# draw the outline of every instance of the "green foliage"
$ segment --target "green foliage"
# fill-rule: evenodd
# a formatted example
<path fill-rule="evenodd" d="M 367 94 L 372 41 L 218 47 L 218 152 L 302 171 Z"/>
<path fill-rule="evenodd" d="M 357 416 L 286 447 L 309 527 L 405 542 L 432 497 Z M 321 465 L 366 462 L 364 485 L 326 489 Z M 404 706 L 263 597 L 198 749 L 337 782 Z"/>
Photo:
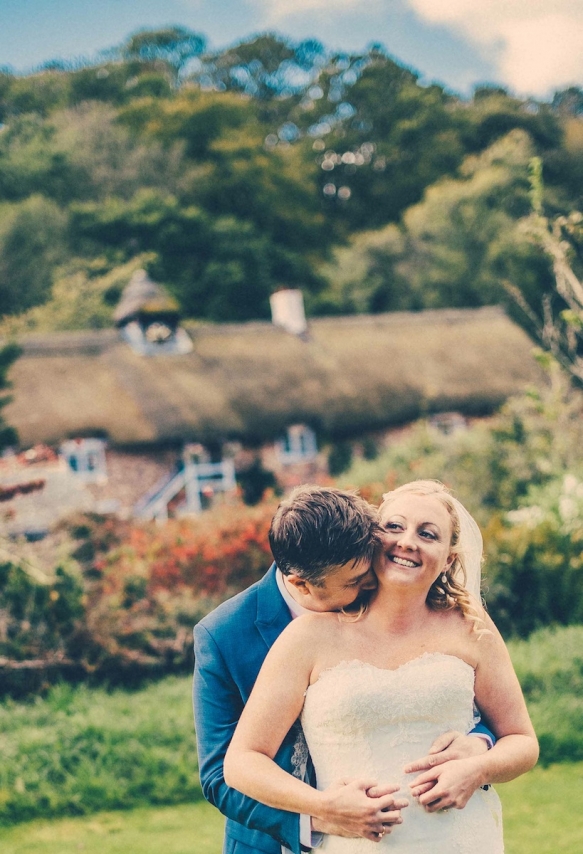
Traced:
<path fill-rule="evenodd" d="M 350 202 L 336 213 L 354 229 L 379 226 L 388 221 L 396 221 L 406 208 L 420 199 L 424 189 L 445 174 L 451 174 L 460 164 L 465 152 L 463 136 L 466 119 L 462 111 L 450 109 L 452 99 L 437 85 L 422 88 L 413 72 L 399 65 L 382 53 L 373 49 L 369 54 L 357 79 L 346 93 L 347 100 L 354 111 L 347 128 L 338 133 L 341 140 L 327 147 L 353 152 L 364 142 L 373 143 L 374 157 L 367 166 L 356 168 L 352 159 L 323 175 L 322 182 L 334 181 L 349 186 L 352 191 Z"/>
<path fill-rule="evenodd" d="M 14 271 L 21 276 L 9 297 L 10 312 L 22 312 L 50 297 L 55 262 L 107 258 L 110 269 L 142 252 L 156 254 L 151 270 L 173 289 L 186 315 L 220 321 L 268 317 L 267 296 L 278 285 L 303 286 L 311 312 L 324 313 L 410 309 L 447 305 L 479 305 L 505 299 L 504 279 L 515 284 L 538 317 L 540 296 L 551 288 L 547 259 L 513 226 L 528 205 L 525 152 L 543 157 L 550 198 L 559 211 L 583 194 L 580 150 L 583 133 L 576 92 L 566 91 L 550 104 L 524 102 L 495 87 L 483 87 L 466 103 L 435 85 L 421 86 L 415 73 L 396 62 L 378 45 L 361 54 L 332 54 L 314 39 L 298 43 L 267 33 L 223 51 L 204 54 L 205 37 L 179 27 L 137 32 L 97 65 L 52 63 L 40 72 L 24 77 L 0 73 L 3 130 L 0 136 L 0 239 L 18 214 L 2 203 L 23 204 L 20 219 L 43 198 L 45 207 L 40 229 L 28 223 L 21 256 L 0 241 L 0 257 L 7 257 L 4 290 Z M 324 269 L 328 288 L 318 272 L 333 247 L 359 229 L 370 230 L 337 252 L 335 263 Z M 100 312 L 93 306 L 86 323 L 91 326 Z"/>
<path fill-rule="evenodd" d="M 0 323 L 0 337 L 11 339 L 30 332 L 47 332 L 77 330 L 81 328 L 96 329 L 112 327 L 113 310 L 134 271 L 142 268 L 152 261 L 153 255 L 137 256 L 126 264 L 120 264 L 111 268 L 112 262 L 102 257 L 88 262 L 83 259 L 75 259 L 55 270 L 51 300 L 16 316 L 6 316 Z"/>
<path fill-rule="evenodd" d="M 273 472 L 268 470 L 263 467 L 261 460 L 257 457 L 249 466 L 237 472 L 237 482 L 240 486 L 244 503 L 251 506 L 259 504 L 262 500 L 267 489 L 277 489 L 277 481 Z"/>
<path fill-rule="evenodd" d="M 34 114 L 45 116 L 54 110 L 67 105 L 70 92 L 70 80 L 68 75 L 57 69 L 53 69 L 35 73 L 28 76 L 15 76 L 4 71 L 0 73 L 0 92 L 2 99 L 0 109 L 0 118 L 4 123 L 8 119 L 12 120 L 19 115 Z"/>
<path fill-rule="evenodd" d="M 136 253 L 155 252 L 155 258 L 147 266 L 154 279 L 165 282 L 178 299 L 186 315 L 214 320 L 247 320 L 257 316 L 269 317 L 269 294 L 280 284 L 296 285 L 299 279 L 316 290 L 320 283 L 298 251 L 269 239 L 269 232 L 245 218 L 212 216 L 196 206 L 184 207 L 175 196 L 143 189 L 128 202 L 112 198 L 101 204 L 89 203 L 71 207 L 71 235 L 78 252 L 98 251 L 104 246 L 115 247 L 122 253 L 121 258 L 129 261 Z M 299 243 L 298 227 L 289 230 L 288 240 Z M 270 228 L 283 228 L 283 224 L 273 221 Z"/>
<path fill-rule="evenodd" d="M 524 299 L 540 316 L 542 295 L 551 289 L 552 283 L 548 262 L 519 229 L 517 223 L 529 210 L 528 166 L 533 144 L 524 133 L 515 131 L 478 156 L 472 155 L 464 160 L 456 177 L 444 179 L 428 188 L 422 201 L 406 210 L 400 229 L 393 225 L 356 236 L 348 247 L 336 250 L 334 263 L 324 267 L 323 272 L 330 284 L 319 298 L 326 307 L 330 301 L 346 312 L 357 311 L 374 312 L 460 306 L 471 307 L 502 302 L 510 305 L 512 315 L 524 323 L 525 317 L 508 297 L 504 285 L 505 280 L 518 281 Z"/>
<path fill-rule="evenodd" d="M 78 637 L 79 622 L 84 613 L 82 601 L 82 588 L 79 580 L 61 567 L 57 567 L 53 579 L 38 579 L 31 575 L 22 567 L 9 563 L 0 564 L 0 610 L 4 627 L 0 644 L 0 656 L 16 661 L 43 656 L 48 649 L 56 658 L 68 656 Z"/>
<path fill-rule="evenodd" d="M 364 460 L 373 460 L 377 458 L 379 454 L 379 447 L 377 441 L 369 436 L 365 437 L 362 443 L 362 452 Z"/>
<path fill-rule="evenodd" d="M 335 477 L 344 473 L 350 468 L 352 462 L 353 454 L 352 445 L 347 441 L 335 443 L 330 449 L 328 453 L 328 469 L 330 474 Z"/>
<path fill-rule="evenodd" d="M 125 64 L 113 63 L 96 68 L 92 67 L 82 68 L 70 75 L 70 97 L 69 102 L 71 106 L 98 101 L 113 105 L 123 105 L 137 98 L 150 95 L 167 96 L 171 91 L 169 75 L 161 69 L 152 69 L 146 74 L 138 62 L 129 62 Z"/>
<path fill-rule="evenodd" d="M 526 131 L 541 151 L 551 150 L 561 143 L 561 127 L 556 114 L 548 104 L 537 104 L 533 110 L 532 105 L 508 94 L 503 88 L 485 86 L 477 88 L 474 95 L 474 101 L 469 120 L 471 126 L 470 137 L 476 149 L 482 149 L 490 145 L 495 140 L 505 135 L 514 128 Z"/>
<path fill-rule="evenodd" d="M 9 344 L 0 348 L 0 391 L 10 387 L 10 384 L 7 378 L 7 372 L 20 353 L 18 346 L 14 344 Z M 1 409 L 9 403 L 10 397 L 4 395 L 0 395 L 0 451 L 9 446 L 17 444 L 17 434 L 14 428 L 7 425 L 2 417 Z"/>
<path fill-rule="evenodd" d="M 486 598 L 490 612 L 503 633 L 527 637 L 538 627 L 549 625 L 583 623 L 583 560 L 582 555 L 583 531 L 566 531 L 563 527 L 544 519 L 533 524 L 529 519 L 536 518 L 538 507 L 522 511 L 513 511 L 515 520 L 525 519 L 525 523 L 505 524 L 493 519 L 485 532 L 489 542 L 488 567 L 486 574 Z"/>
<path fill-rule="evenodd" d="M 19 704 L 9 701 L 0 706 L 0 739 L 3 761 L 0 771 L 0 822 L 7 824 L 39 816 L 80 815 L 103 809 L 124 809 L 143 804 L 185 803 L 201 796 L 196 770 L 196 751 L 192 728 L 192 712 L 188 679 L 170 679 L 135 693 L 118 691 L 110 693 L 81 687 L 74 689 L 66 685 L 55 686 L 44 699 L 38 698 L 30 704 Z"/>
<path fill-rule="evenodd" d="M 150 63 L 155 62 L 163 62 L 171 68 L 177 77 L 185 63 L 202 53 L 205 47 L 206 37 L 182 27 L 176 26 L 158 30 L 141 30 L 131 36 L 122 48 L 122 54 L 131 59 L 136 59 Z"/>
<path fill-rule="evenodd" d="M 580 724 L 583 708 L 583 624 L 566 628 L 547 628 L 537 631 L 526 640 L 509 642 L 510 654 L 525 696 L 534 727 L 539 739 L 541 751 L 540 761 L 544 766 L 554 762 L 583 760 L 583 735 Z"/>
<path fill-rule="evenodd" d="M 569 625 L 583 622 L 583 526 L 583 470 L 579 451 L 583 440 L 583 399 L 553 367 L 552 384 L 538 391 L 534 389 L 510 399 L 494 419 L 446 436 L 427 423 L 421 423 L 373 461 L 359 460 L 340 480 L 342 486 L 358 487 L 371 501 L 379 501 L 382 493 L 401 483 L 418 478 L 436 478 L 446 483 L 478 519 L 484 531 L 487 560 L 483 569 L 485 598 L 495 622 L 506 636 L 525 636 L 547 624 Z"/>
<path fill-rule="evenodd" d="M 3 314 L 17 313 L 47 300 L 51 290 L 54 268 L 63 257 L 64 247 L 64 215 L 56 204 L 40 196 L 32 196 L 20 203 L 0 205 L 0 302 Z"/>
<path fill-rule="evenodd" d="M 0 746 L 3 758 L 0 774 L 0 823 L 10 824 L 39 816 L 80 815 L 104 809 L 125 809 L 144 804 L 185 803 L 200 798 L 194 739 L 192 735 L 191 677 L 171 677 L 136 691 L 112 691 L 57 685 L 43 698 L 37 697 L 27 704 L 6 700 L 0 706 Z M 508 645 L 542 746 L 541 760 L 544 765 L 559 761 L 572 761 L 583 758 L 583 737 L 580 730 L 583 670 L 582 658 L 583 626 L 537 632 L 527 641 L 513 641 Z"/>

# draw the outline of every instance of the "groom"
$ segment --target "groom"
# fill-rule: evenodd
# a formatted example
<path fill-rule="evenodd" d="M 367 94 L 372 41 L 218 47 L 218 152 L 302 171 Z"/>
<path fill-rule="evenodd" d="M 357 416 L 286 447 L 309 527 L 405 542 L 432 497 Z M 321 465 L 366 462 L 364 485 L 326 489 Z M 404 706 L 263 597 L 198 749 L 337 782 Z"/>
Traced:
<path fill-rule="evenodd" d="M 380 535 L 374 508 L 354 493 L 326 487 L 299 486 L 281 503 L 273 519 L 269 536 L 275 562 L 261 581 L 219 606 L 194 628 L 194 708 L 200 774 L 204 796 L 227 817 L 223 854 L 282 854 L 282 850 L 299 854 L 319 844 L 322 832 L 345 836 L 368 836 L 382 824 L 384 833 L 400 822 L 400 811 L 407 803 L 395 796 L 396 786 L 376 788 L 371 798 L 372 780 L 343 781 L 329 787 L 337 810 L 331 824 L 267 807 L 226 786 L 223 775 L 223 762 L 230 740 L 269 648 L 291 620 L 307 611 L 323 612 L 355 607 L 376 589 L 376 580 L 370 564 Z M 315 781 L 301 730 L 297 724 L 285 739 L 275 759 L 281 767 L 314 785 Z M 433 746 L 433 755 L 417 762 L 415 771 L 485 750 L 484 741 L 450 733 Z"/>

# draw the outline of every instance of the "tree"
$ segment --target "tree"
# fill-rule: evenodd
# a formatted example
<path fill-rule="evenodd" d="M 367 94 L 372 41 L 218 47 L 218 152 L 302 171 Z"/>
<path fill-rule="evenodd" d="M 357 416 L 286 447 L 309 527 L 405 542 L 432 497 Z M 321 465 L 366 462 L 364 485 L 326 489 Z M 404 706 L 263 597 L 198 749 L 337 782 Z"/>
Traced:
<path fill-rule="evenodd" d="M 318 102 L 311 132 L 319 134 L 318 127 L 331 127 L 320 156 L 320 187 L 331 219 L 337 219 L 351 229 L 377 227 L 398 219 L 407 207 L 419 201 L 426 186 L 444 175 L 453 173 L 464 157 L 464 142 L 468 120 L 467 113 L 454 109 L 455 99 L 438 86 L 421 86 L 415 73 L 395 62 L 379 49 L 371 49 L 365 56 L 340 58 L 323 71 L 317 83 L 325 95 Z"/>
<path fill-rule="evenodd" d="M 137 59 L 148 63 L 161 62 L 165 64 L 172 70 L 175 80 L 178 80 L 182 69 L 189 60 L 200 55 L 206 47 L 206 38 L 202 35 L 182 27 L 176 26 L 158 30 L 142 30 L 131 36 L 121 50 L 123 56 L 129 59 Z"/>
<path fill-rule="evenodd" d="M 542 253 L 517 230 L 518 219 L 529 211 L 528 162 L 532 152 L 532 143 L 523 131 L 515 131 L 479 155 L 466 158 L 457 177 L 443 179 L 427 188 L 422 201 L 406 210 L 401 226 L 392 225 L 356 236 L 350 246 L 336 251 L 336 263 L 322 270 L 331 285 L 319 298 L 327 304 L 336 302 L 345 311 L 389 311 L 449 307 L 473 307 L 507 301 L 507 295 L 502 284 L 502 279 L 516 277 L 526 301 L 533 307 L 540 305 L 541 297 L 551 286 L 548 264 Z"/>
<path fill-rule="evenodd" d="M 16 314 L 49 299 L 55 266 L 61 261 L 64 253 L 65 215 L 55 203 L 40 196 L 32 196 L 19 204 L 0 206 L 0 302 L 3 314 Z"/>
<path fill-rule="evenodd" d="M 541 323 L 525 302 L 519 289 L 511 284 L 509 290 L 530 321 L 540 342 L 579 386 L 583 386 L 583 282 L 573 267 L 582 268 L 583 230 L 583 214 L 577 211 L 549 218 L 544 214 L 543 199 L 542 159 L 536 157 L 531 160 L 531 190 L 532 212 L 522 223 L 525 232 L 550 260 L 554 277 L 554 293 L 546 294 L 543 300 L 543 318 Z M 554 308 L 553 303 L 559 307 L 558 313 Z"/>
<path fill-rule="evenodd" d="M 213 82 L 218 88 L 242 92 L 262 101 L 271 102 L 282 97 L 301 96 L 316 78 L 327 57 L 325 49 L 321 43 L 313 39 L 307 39 L 295 45 L 289 41 L 271 33 L 265 33 L 226 50 L 206 56 L 192 79 L 204 83 Z"/>
<path fill-rule="evenodd" d="M 8 370 L 20 353 L 19 348 L 14 344 L 8 344 L 0 349 L 0 391 L 10 387 L 7 377 Z M 15 429 L 7 425 L 2 416 L 1 411 L 10 401 L 10 397 L 5 395 L 0 395 L 0 451 L 5 448 L 16 444 L 18 439 Z"/>

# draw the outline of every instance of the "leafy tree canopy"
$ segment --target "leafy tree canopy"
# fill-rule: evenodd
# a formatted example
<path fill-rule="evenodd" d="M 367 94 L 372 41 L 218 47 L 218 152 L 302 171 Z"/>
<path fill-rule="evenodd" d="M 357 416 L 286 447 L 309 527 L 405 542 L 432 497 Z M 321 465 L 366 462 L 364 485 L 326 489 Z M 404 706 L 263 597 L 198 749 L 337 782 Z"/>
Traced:
<path fill-rule="evenodd" d="M 162 62 L 169 65 L 177 77 L 187 61 L 202 54 L 206 46 L 206 38 L 202 35 L 178 26 L 156 30 L 142 30 L 131 36 L 121 49 L 122 56 L 147 62 Z"/>
<path fill-rule="evenodd" d="M 266 317 L 269 291 L 282 284 L 303 286 L 314 312 L 375 311 L 436 305 L 477 305 L 501 299 L 503 277 L 518 281 L 530 305 L 547 286 L 548 263 L 529 241 L 510 237 L 527 204 L 526 159 L 535 154 L 543 157 L 548 204 L 558 216 L 583 202 L 583 122 L 578 88 L 559 91 L 549 103 L 521 100 L 499 87 L 482 86 L 466 101 L 436 85 L 422 86 L 416 73 L 391 58 L 380 44 L 360 54 L 332 53 L 315 39 L 296 43 L 271 33 L 259 35 L 224 51 L 208 52 L 204 36 L 180 27 L 138 32 L 94 63 L 52 63 L 28 76 L 0 72 L 0 285 L 6 314 L 28 311 L 60 292 L 72 266 L 89 270 L 96 260 L 109 266 L 103 275 L 147 252 L 154 272 L 176 293 L 186 314 L 220 320 Z M 103 317 L 91 300 L 91 318 Z"/>

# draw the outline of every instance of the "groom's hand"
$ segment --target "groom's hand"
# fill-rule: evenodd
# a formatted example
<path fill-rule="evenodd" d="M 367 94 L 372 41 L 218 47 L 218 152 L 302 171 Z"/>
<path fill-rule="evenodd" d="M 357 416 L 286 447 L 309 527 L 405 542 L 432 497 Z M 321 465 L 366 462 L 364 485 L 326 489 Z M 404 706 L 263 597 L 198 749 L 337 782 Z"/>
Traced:
<path fill-rule="evenodd" d="M 390 832 L 394 826 L 402 822 L 400 811 L 408 805 L 407 799 L 394 797 L 401 787 L 394 784 L 381 786 L 374 780 L 364 778 L 358 779 L 345 778 L 334 782 L 322 792 L 324 799 L 324 805 L 320 815 L 312 817 L 312 827 L 315 831 L 340 836 L 365 838 L 377 842 Z"/>
<path fill-rule="evenodd" d="M 430 747 L 429 754 L 407 765 L 404 769 L 405 773 L 422 772 L 428 772 L 452 760 L 465 759 L 480 756 L 488 751 L 488 744 L 485 739 L 476 735 L 468 736 L 456 731 L 449 731 L 437 738 Z M 417 794 L 422 794 L 433 788 L 437 781 L 437 774 L 432 775 L 425 773 L 411 782 L 411 786 L 417 789 Z"/>

